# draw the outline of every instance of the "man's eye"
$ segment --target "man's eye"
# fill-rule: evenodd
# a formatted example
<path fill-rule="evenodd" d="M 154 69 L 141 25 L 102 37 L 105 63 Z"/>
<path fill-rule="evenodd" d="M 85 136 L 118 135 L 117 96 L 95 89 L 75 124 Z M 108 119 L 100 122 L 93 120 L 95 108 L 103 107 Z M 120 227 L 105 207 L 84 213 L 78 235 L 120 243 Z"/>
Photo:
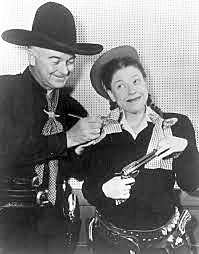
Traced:
<path fill-rule="evenodd" d="M 75 60 L 75 58 L 72 58 L 68 60 L 65 62 L 68 64 L 74 64 Z"/>

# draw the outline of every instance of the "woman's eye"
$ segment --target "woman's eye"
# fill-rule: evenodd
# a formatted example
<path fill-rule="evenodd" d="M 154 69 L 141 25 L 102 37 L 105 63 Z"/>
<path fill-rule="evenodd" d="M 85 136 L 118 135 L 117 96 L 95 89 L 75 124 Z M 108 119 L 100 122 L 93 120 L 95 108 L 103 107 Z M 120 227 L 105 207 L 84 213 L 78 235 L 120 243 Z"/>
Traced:
<path fill-rule="evenodd" d="M 120 83 L 122 84 L 118 84 L 117 87 L 117 89 L 120 89 L 124 87 L 124 84 Z"/>
<path fill-rule="evenodd" d="M 54 65 L 58 65 L 59 63 L 59 61 L 53 61 L 52 64 Z"/>
<path fill-rule="evenodd" d="M 139 79 L 136 79 L 132 82 L 136 85 L 139 84 Z"/>

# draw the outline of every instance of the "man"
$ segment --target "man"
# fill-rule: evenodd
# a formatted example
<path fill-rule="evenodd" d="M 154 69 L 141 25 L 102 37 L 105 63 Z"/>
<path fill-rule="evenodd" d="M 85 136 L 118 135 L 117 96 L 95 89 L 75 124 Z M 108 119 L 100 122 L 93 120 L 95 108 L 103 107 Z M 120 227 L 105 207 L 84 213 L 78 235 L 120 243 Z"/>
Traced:
<path fill-rule="evenodd" d="M 103 48 L 100 44 L 76 43 L 76 29 L 74 19 L 69 10 L 62 5 L 53 2 L 49 2 L 39 7 L 35 15 L 31 31 L 19 29 L 6 30 L 1 36 L 7 42 L 27 47 L 29 65 L 22 74 L 12 75 L 5 75 L 0 77 L 0 111 L 1 115 L 0 128 L 0 204 L 2 208 L 0 219 L 0 246 L 4 253 L 39 253 L 68 253 L 72 248 L 70 242 L 74 235 L 70 233 L 76 230 L 72 227 L 77 220 L 74 215 L 77 201 L 73 193 L 68 195 L 67 179 L 72 176 L 78 177 L 78 173 L 73 171 L 70 163 L 75 156 L 74 148 L 78 145 L 99 137 L 101 121 L 94 117 L 89 117 L 86 111 L 76 100 L 69 96 L 65 87 L 68 80 L 74 68 L 75 55 L 94 55 L 100 53 Z M 82 120 L 69 116 L 69 114 L 78 115 Z"/>

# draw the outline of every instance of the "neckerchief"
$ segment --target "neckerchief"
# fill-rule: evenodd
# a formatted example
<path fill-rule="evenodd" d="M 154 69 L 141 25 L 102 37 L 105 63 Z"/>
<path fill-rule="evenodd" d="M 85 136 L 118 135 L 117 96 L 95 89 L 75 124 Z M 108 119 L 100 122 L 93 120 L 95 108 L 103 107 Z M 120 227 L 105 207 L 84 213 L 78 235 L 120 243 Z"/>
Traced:
<path fill-rule="evenodd" d="M 57 119 L 55 118 L 60 116 L 55 114 L 55 113 L 58 102 L 59 96 L 59 89 L 54 89 L 50 94 L 46 94 L 46 98 L 48 103 L 48 110 L 47 112 L 44 108 L 44 112 L 48 115 L 48 119 L 44 126 L 42 131 L 42 135 L 47 136 L 48 136 L 59 133 L 63 131 L 63 127 L 61 123 L 56 120 Z M 56 182 L 58 170 L 58 160 L 50 160 L 49 162 L 41 164 L 39 164 L 35 166 L 35 170 L 39 178 L 39 183 L 41 184 L 43 183 L 44 175 L 44 169 L 45 169 L 50 172 L 47 172 L 48 177 L 47 182 L 48 180 L 48 199 L 54 206 L 56 199 Z"/>

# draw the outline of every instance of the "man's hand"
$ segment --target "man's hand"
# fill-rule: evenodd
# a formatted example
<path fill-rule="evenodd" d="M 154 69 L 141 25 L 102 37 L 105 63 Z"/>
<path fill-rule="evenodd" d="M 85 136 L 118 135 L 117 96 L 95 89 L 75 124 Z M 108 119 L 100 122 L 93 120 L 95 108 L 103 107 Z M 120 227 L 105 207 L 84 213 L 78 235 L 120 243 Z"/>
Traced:
<path fill-rule="evenodd" d="M 102 190 L 104 193 L 106 197 L 114 199 L 128 199 L 130 196 L 131 185 L 135 182 L 135 179 L 133 178 L 127 178 L 122 179 L 121 176 L 118 176 L 114 177 L 102 185 Z"/>
<path fill-rule="evenodd" d="M 99 137 L 103 121 L 100 118 L 94 117 L 89 116 L 81 119 L 69 130 L 67 132 L 67 147 L 71 148 L 70 147 L 85 143 L 86 142 L 90 141 Z"/>

